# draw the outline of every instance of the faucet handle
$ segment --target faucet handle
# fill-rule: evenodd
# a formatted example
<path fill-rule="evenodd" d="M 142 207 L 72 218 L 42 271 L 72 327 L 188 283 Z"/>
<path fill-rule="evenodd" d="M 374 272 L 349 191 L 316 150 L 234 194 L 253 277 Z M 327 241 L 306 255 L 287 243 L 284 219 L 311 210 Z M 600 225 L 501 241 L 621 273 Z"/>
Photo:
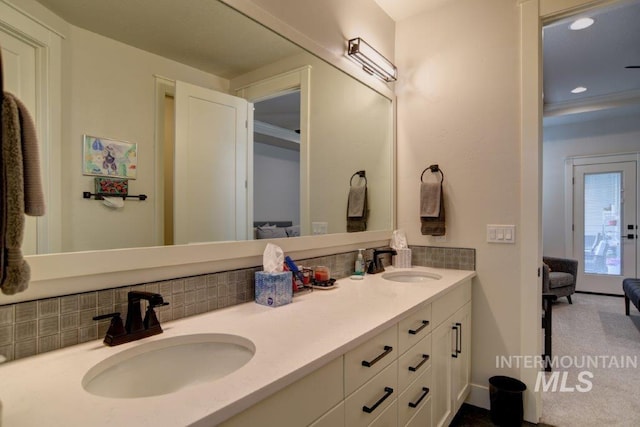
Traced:
<path fill-rule="evenodd" d="M 145 330 L 148 330 L 152 328 L 156 328 L 162 331 L 159 320 L 157 318 L 154 308 L 160 306 L 165 306 L 170 304 L 167 302 L 163 302 L 158 304 L 149 304 L 146 311 L 145 316 L 143 323 Z"/>
<path fill-rule="evenodd" d="M 111 313 L 92 317 L 96 321 L 111 318 L 111 322 L 104 339 L 105 344 L 112 345 L 114 338 L 120 337 L 126 335 L 126 331 L 120 316 L 120 312 Z"/>

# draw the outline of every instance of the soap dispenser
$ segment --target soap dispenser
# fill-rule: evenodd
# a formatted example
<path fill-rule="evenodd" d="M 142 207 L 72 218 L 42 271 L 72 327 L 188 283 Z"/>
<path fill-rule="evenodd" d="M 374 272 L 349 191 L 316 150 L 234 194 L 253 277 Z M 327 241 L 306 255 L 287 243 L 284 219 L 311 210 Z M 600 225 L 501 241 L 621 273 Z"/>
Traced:
<path fill-rule="evenodd" d="M 364 249 L 358 249 L 358 254 L 355 263 L 355 275 L 364 275 L 364 260 L 363 253 Z"/>

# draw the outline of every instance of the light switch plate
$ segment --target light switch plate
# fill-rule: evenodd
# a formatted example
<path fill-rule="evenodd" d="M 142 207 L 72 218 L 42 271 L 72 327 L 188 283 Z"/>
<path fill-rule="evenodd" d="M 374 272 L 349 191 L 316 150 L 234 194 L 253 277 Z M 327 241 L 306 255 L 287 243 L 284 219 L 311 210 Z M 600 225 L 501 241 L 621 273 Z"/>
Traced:
<path fill-rule="evenodd" d="M 312 222 L 312 234 L 315 235 L 327 234 L 328 232 L 328 222 Z"/>
<path fill-rule="evenodd" d="M 500 243 L 515 244 L 515 225 L 504 225 L 488 224 L 487 226 L 486 241 L 492 243 Z"/>

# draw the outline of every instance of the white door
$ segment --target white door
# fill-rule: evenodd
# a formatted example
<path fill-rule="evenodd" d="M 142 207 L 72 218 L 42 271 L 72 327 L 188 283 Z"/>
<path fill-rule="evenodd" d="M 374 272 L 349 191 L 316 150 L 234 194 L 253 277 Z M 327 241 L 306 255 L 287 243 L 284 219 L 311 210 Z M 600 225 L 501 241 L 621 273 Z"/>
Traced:
<path fill-rule="evenodd" d="M 252 136 L 248 131 L 248 122 L 253 120 L 252 105 L 244 99 L 178 81 L 176 85 L 175 104 L 175 173 L 174 196 L 174 244 L 182 244 L 198 242 L 246 240 L 249 224 L 247 205 L 247 147 Z"/>
<path fill-rule="evenodd" d="M 637 174 L 635 161 L 622 161 L 616 162 L 580 165 L 574 166 L 574 227 L 573 238 L 574 258 L 579 259 L 579 265 L 576 289 L 581 291 L 611 294 L 622 294 L 621 280 L 626 277 L 636 277 L 637 249 Z"/>
<path fill-rule="evenodd" d="M 0 26 L 0 45 L 2 49 L 2 60 L 4 84 L 4 90 L 12 93 L 20 99 L 27 107 L 35 121 L 37 121 L 36 98 L 36 52 L 33 46 L 3 31 Z M 37 221 L 35 217 L 25 216 L 25 228 L 22 249 L 24 255 L 37 254 Z"/>

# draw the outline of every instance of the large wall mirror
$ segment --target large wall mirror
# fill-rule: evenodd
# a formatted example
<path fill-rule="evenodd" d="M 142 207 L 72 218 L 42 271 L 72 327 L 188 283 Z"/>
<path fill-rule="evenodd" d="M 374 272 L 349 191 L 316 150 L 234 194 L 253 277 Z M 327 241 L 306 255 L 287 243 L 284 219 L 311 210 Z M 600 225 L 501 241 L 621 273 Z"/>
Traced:
<path fill-rule="evenodd" d="M 4 66 L 18 78 L 4 80 L 6 88 L 15 92 L 41 117 L 43 172 L 48 202 L 47 215 L 28 224 L 24 247 L 38 291 L 30 289 L 17 299 L 31 299 L 142 281 L 254 265 L 264 246 L 255 232 L 258 224 L 284 225 L 287 233 L 264 237 L 280 237 L 284 250 L 323 254 L 317 248 L 355 247 L 385 240 L 394 220 L 393 92 L 378 84 L 367 84 L 331 64 L 333 54 L 320 53 L 329 63 L 225 4 L 235 1 L 197 0 L 178 2 L 173 0 L 95 1 L 79 3 L 74 0 L 2 0 L 0 19 Z M 146 194 L 147 200 L 126 199 L 122 208 L 109 207 L 97 200 L 83 198 L 83 192 L 95 192 L 95 176 L 83 174 L 84 162 L 83 135 L 136 145 L 136 180 L 129 180 L 129 194 Z M 352 176 L 359 170 L 366 171 L 370 214 L 366 233 L 346 233 L 347 198 Z M 218 132 L 235 138 L 225 149 L 232 152 L 228 158 L 211 149 L 210 133 L 222 129 L 225 115 L 236 117 L 235 127 Z M 314 51 L 317 46 L 276 19 L 239 2 L 238 8 L 278 28 Z M 191 126 L 195 116 L 206 109 L 222 110 L 221 117 L 203 122 L 210 127 Z M 228 110 L 236 98 L 245 101 L 246 124 L 237 113 L 244 107 Z M 206 232 L 199 221 L 216 224 L 216 231 Z M 183 128 L 180 119 L 183 111 L 192 112 Z M 191 137 L 185 151 L 180 129 Z M 34 74 L 27 79 L 24 70 L 30 66 Z M 7 37 L 19 40 L 16 48 Z M 243 264 L 240 258 L 254 257 Z"/>
<path fill-rule="evenodd" d="M 159 0 L 84 2 L 80 8 L 76 0 L 36 0 L 47 11 L 36 17 L 62 34 L 62 58 L 60 167 L 44 180 L 57 187 L 49 195 L 54 198 L 45 230 L 27 232 L 24 251 L 27 255 L 169 245 L 200 242 L 249 240 L 262 237 L 283 237 L 346 232 L 347 198 L 352 175 L 358 170 L 366 170 L 369 205 L 368 232 L 392 228 L 392 105 L 390 99 L 223 3 L 210 0 L 181 1 Z M 129 194 L 146 194 L 147 200 L 127 199 L 120 209 L 82 196 L 84 192 L 95 192 L 95 176 L 83 174 L 87 153 L 83 146 L 83 134 L 99 138 L 106 157 L 111 141 L 136 144 L 136 179 L 128 180 Z M 247 116 L 239 116 L 238 109 L 217 98 L 218 93 L 250 101 Z"/>

